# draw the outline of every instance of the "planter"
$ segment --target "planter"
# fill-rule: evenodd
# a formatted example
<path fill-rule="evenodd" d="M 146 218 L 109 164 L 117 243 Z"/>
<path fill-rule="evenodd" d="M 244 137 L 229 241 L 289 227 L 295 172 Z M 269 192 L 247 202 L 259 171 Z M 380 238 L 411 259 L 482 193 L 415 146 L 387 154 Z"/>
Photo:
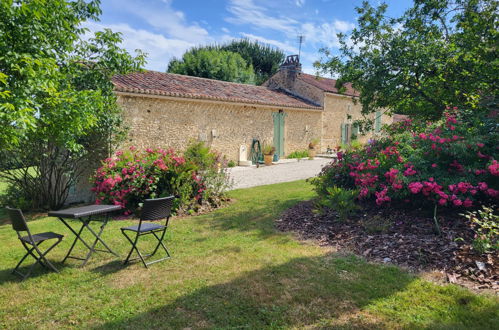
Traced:
<path fill-rule="evenodd" d="M 316 150 L 314 149 L 308 149 L 308 155 L 309 159 L 314 159 L 314 158 L 316 155 Z"/>
<path fill-rule="evenodd" d="M 271 155 L 264 155 L 264 163 L 267 167 L 268 166 L 272 165 L 273 158 L 273 154 L 269 154 Z"/>

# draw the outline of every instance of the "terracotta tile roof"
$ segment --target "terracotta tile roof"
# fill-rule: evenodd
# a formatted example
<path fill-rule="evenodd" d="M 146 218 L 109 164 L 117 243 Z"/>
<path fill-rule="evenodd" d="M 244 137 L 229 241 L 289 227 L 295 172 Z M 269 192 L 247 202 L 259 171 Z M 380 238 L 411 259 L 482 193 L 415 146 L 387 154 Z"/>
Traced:
<path fill-rule="evenodd" d="M 301 73 L 297 78 L 312 85 L 326 92 L 346 95 L 351 96 L 360 96 L 359 92 L 353 89 L 350 83 L 345 84 L 346 90 L 344 93 L 339 93 L 337 88 L 335 87 L 336 83 L 336 79 L 325 78 L 303 73 Z"/>
<path fill-rule="evenodd" d="M 270 89 L 266 87 L 234 83 L 189 76 L 151 71 L 146 71 L 114 76 L 113 81 L 116 91 L 121 92 L 190 98 L 215 100 L 253 104 L 277 106 L 312 109 L 321 110 L 321 107 L 307 100 L 299 98 L 283 92 Z"/>

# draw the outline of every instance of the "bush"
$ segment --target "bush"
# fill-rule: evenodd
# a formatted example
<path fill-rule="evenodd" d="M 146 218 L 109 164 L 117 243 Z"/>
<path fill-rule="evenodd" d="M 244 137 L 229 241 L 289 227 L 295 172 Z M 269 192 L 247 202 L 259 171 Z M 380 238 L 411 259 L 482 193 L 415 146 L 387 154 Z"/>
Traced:
<path fill-rule="evenodd" d="M 308 158 L 308 151 L 306 150 L 300 150 L 298 151 L 294 151 L 287 156 L 288 159 L 293 159 L 297 158 L 298 159 L 304 158 Z"/>
<path fill-rule="evenodd" d="M 350 190 L 344 189 L 334 186 L 326 188 L 327 194 L 325 197 L 319 200 L 319 206 L 328 208 L 336 211 L 338 215 L 340 221 L 344 221 L 348 219 L 348 217 L 354 214 L 359 208 L 356 204 L 355 201 L 358 192 L 354 190 Z"/>
<path fill-rule="evenodd" d="M 472 224 L 473 229 L 475 233 L 475 237 L 472 242 L 473 248 L 480 254 L 497 251 L 499 250 L 499 216 L 495 214 L 493 208 L 483 206 L 481 210 L 466 213 L 463 216 L 467 218 Z"/>
<path fill-rule="evenodd" d="M 312 181 L 321 197 L 327 198 L 329 187 L 336 186 L 346 189 L 358 190 L 357 200 L 370 200 L 379 205 L 394 203 L 429 204 L 444 207 L 468 208 L 492 203 L 499 198 L 499 167 L 496 144 L 498 139 L 497 130 L 494 123 L 494 119 L 478 112 L 453 110 L 445 111 L 445 116 L 441 121 L 434 123 L 415 123 L 410 120 L 390 126 L 387 131 L 388 135 L 361 148 L 348 150 L 343 153 L 339 152 L 337 161 L 324 168 L 320 175 Z"/>
<path fill-rule="evenodd" d="M 116 152 L 114 157 L 105 159 L 93 178 L 94 186 L 92 190 L 96 192 L 96 203 L 109 203 L 123 206 L 126 215 L 132 213 L 144 199 L 176 195 L 174 211 L 196 210 L 200 205 L 207 204 L 214 206 L 219 204 L 224 193 L 229 186 L 229 179 L 227 173 L 221 170 L 223 159 L 219 154 L 206 150 L 203 146 L 191 144 L 183 156 L 177 155 L 174 150 L 150 149 L 141 152 L 132 147 L 128 150 Z"/>

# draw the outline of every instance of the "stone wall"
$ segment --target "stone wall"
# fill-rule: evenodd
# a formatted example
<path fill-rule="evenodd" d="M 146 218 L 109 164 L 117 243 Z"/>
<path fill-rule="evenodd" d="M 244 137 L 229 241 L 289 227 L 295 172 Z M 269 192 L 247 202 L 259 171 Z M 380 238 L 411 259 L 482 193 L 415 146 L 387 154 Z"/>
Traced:
<path fill-rule="evenodd" d="M 354 104 L 352 97 L 329 93 L 325 93 L 324 104 L 322 139 L 321 147 L 323 151 L 329 146 L 332 148 L 341 145 L 341 123 L 352 123 L 356 120 L 363 119 L 361 112 L 361 104 L 358 102 Z M 358 140 L 364 143 L 376 135 L 372 132 L 367 134 L 358 136 Z M 387 124 L 392 122 L 392 117 L 386 115 L 382 115 L 381 120 L 382 124 Z M 370 114 L 369 118 L 374 120 L 374 114 Z"/>
<path fill-rule="evenodd" d="M 125 122 L 129 129 L 128 139 L 123 147 L 134 145 L 140 148 L 155 147 L 167 148 L 171 147 L 180 150 L 184 150 L 190 140 L 203 140 L 214 149 L 225 155 L 228 159 L 238 161 L 239 146 L 244 144 L 249 148 L 253 138 L 257 138 L 262 142 L 272 143 L 274 127 L 272 113 L 281 110 L 277 107 L 254 106 L 234 103 L 197 100 L 166 97 L 152 97 L 119 93 L 118 102 L 123 110 Z M 321 136 L 321 121 L 322 111 L 282 108 L 287 115 L 285 119 L 285 155 L 295 150 L 305 149 L 312 138 Z"/>

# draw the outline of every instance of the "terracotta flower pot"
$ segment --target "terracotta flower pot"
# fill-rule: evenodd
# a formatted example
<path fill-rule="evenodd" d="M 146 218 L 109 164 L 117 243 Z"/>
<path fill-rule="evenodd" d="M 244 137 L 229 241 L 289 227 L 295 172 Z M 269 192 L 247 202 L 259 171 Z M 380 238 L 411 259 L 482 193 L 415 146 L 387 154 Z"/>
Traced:
<path fill-rule="evenodd" d="M 264 163 L 267 167 L 268 166 L 272 165 L 273 156 L 272 154 L 270 155 L 264 155 Z"/>
<path fill-rule="evenodd" d="M 316 150 L 314 149 L 308 149 L 308 155 L 309 159 L 314 159 L 314 158 L 316 155 Z"/>

